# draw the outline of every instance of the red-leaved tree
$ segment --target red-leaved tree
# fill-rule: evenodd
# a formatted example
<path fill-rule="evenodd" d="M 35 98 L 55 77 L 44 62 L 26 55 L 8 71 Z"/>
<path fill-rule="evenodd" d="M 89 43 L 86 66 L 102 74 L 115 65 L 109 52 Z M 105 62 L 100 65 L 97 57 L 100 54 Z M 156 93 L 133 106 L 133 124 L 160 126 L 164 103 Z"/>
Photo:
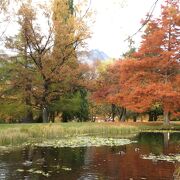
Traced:
<path fill-rule="evenodd" d="M 121 102 L 124 106 L 131 110 L 138 112 L 143 112 L 148 110 L 154 106 L 159 106 L 163 109 L 164 113 L 164 123 L 169 125 L 169 118 L 170 114 L 180 115 L 180 56 L 179 52 L 180 48 L 180 41 L 179 37 L 180 31 L 179 27 L 180 23 L 180 15 L 178 3 L 178 0 L 167 0 L 165 6 L 162 6 L 162 12 L 160 18 L 152 20 L 149 22 L 145 31 L 141 45 L 137 53 L 134 54 L 134 59 L 127 60 L 123 62 L 120 68 L 121 75 L 120 80 L 121 90 L 116 99 Z"/>

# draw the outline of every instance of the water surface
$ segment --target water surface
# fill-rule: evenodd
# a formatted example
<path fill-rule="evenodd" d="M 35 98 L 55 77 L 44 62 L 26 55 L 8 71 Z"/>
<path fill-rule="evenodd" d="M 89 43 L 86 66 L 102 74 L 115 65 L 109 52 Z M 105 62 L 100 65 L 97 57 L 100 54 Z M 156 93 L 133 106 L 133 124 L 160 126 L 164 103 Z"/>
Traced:
<path fill-rule="evenodd" d="M 15 180 L 39 180 L 43 179 L 58 180 L 114 180 L 138 180 L 142 179 L 155 180 L 178 180 L 180 177 L 177 177 L 178 169 L 180 169 L 180 163 L 176 160 L 172 161 L 152 159 L 143 159 L 144 156 L 148 156 L 153 154 L 153 156 L 158 157 L 163 155 L 166 157 L 180 154 L 180 133 L 174 133 L 170 134 L 166 133 L 140 133 L 135 139 L 137 143 L 119 146 L 114 146 L 110 147 L 106 146 L 96 147 L 58 148 L 50 147 L 37 147 L 29 146 L 11 151 L 0 151 L 0 179 Z"/>

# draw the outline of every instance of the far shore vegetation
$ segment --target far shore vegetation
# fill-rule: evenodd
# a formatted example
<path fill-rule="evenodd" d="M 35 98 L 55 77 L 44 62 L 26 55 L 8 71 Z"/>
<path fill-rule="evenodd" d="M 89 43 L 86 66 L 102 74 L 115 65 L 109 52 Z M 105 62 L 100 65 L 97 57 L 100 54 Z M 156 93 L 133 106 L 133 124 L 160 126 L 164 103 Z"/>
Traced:
<path fill-rule="evenodd" d="M 48 140 L 58 140 L 63 138 L 88 136 L 103 137 L 129 138 L 134 136 L 141 132 L 180 132 L 180 124 L 172 122 L 170 126 L 166 126 L 161 123 L 142 123 L 138 122 L 134 123 L 116 123 L 106 122 L 102 123 L 92 122 L 85 122 L 81 123 L 73 122 L 68 123 L 53 123 L 43 124 L 39 123 L 27 124 L 0 124 L 0 146 L 12 146 L 30 144 L 41 142 Z"/>
<path fill-rule="evenodd" d="M 129 46 L 125 52 L 118 58 L 103 59 L 96 56 L 97 51 L 89 51 L 87 47 L 87 40 L 91 38 L 91 28 L 94 21 L 93 14 L 90 7 L 84 15 L 82 9 L 87 6 L 85 2 L 78 4 L 71 0 L 53 0 L 46 4 L 37 4 L 32 1 L 26 0 L 1 0 L 0 7 L 0 17 L 5 17 L 0 24 L 0 45 L 0 92 L 0 123 L 37 123 L 60 122 L 111 121 L 127 122 L 129 120 L 136 122 L 140 119 L 156 122 L 163 121 L 164 125 L 170 125 L 172 121 L 180 121 L 180 76 L 179 43 L 179 4 L 178 0 L 168 0 L 162 4 L 160 13 L 158 18 L 154 17 L 144 17 L 142 32 L 143 32 L 141 43 L 137 49 L 132 37 L 128 37 Z M 136 132 L 136 127 L 131 127 L 125 128 L 110 126 L 108 130 L 122 133 L 131 130 Z M 11 24 L 10 19 L 13 23 L 14 27 L 18 27 L 14 33 L 9 35 L 9 29 L 2 31 L 7 24 Z M 34 130 L 25 128 L 24 131 L 20 124 L 21 134 L 24 133 L 23 139 L 26 135 L 33 136 Z M 78 132 L 94 131 L 92 123 L 87 129 L 78 130 Z M 61 130 L 68 131 L 60 126 L 54 127 L 55 129 L 61 128 L 57 132 L 61 134 Z M 77 127 L 71 131 L 67 132 L 73 134 Z M 90 62 L 89 57 L 96 57 Z M 41 131 L 46 125 L 39 127 Z"/>

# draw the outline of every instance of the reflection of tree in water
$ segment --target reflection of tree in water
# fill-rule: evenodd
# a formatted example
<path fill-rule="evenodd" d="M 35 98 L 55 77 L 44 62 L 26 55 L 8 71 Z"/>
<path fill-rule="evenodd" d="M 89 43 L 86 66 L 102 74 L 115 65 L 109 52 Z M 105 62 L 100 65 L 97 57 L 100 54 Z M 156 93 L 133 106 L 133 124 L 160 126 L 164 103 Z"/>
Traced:
<path fill-rule="evenodd" d="M 179 163 L 175 165 L 175 170 L 173 174 L 173 176 L 174 180 L 180 180 L 180 163 Z"/>
<path fill-rule="evenodd" d="M 82 165 L 84 164 L 84 156 L 86 149 L 86 148 L 61 148 L 60 154 L 59 155 L 59 159 L 61 159 L 62 164 L 67 165 L 67 166 L 72 165 L 77 168 Z"/>
<path fill-rule="evenodd" d="M 163 143 L 164 141 L 163 152 L 164 154 L 175 153 L 177 153 L 177 144 L 179 144 L 180 140 L 180 133 L 174 133 L 164 132 L 163 135 L 164 140 Z"/>
<path fill-rule="evenodd" d="M 39 147 L 35 148 L 31 146 L 27 147 L 22 150 L 13 153 L 12 155 L 4 156 L 1 158 L 2 162 L 9 163 L 16 162 L 17 166 L 13 169 L 9 169 L 13 166 L 8 166 L 9 171 L 8 173 L 9 179 L 22 179 L 27 176 L 30 179 L 46 179 L 45 177 L 41 174 L 34 174 L 27 171 L 33 169 L 46 173 L 48 172 L 50 176 L 47 179 L 58 180 L 61 179 L 77 179 L 80 177 L 83 179 L 89 178 L 94 179 L 129 179 L 134 177 L 134 179 L 140 179 L 143 177 L 149 177 L 152 179 L 164 178 L 165 179 L 172 179 L 174 172 L 174 180 L 179 180 L 179 174 L 180 168 L 178 163 L 172 163 L 164 161 L 162 162 L 156 162 L 156 164 L 150 160 L 141 159 L 140 156 L 142 154 L 147 154 L 152 151 L 149 149 L 150 145 L 162 145 L 162 150 L 167 144 L 169 147 L 167 153 L 178 152 L 173 150 L 174 149 L 169 149 L 172 146 L 171 138 L 176 138 L 171 136 L 168 143 L 168 134 L 161 133 L 163 134 L 158 134 L 158 138 L 161 140 L 157 142 L 147 142 L 153 140 L 154 136 L 152 133 L 148 138 L 149 133 L 145 136 L 141 135 L 141 146 L 137 143 L 121 146 L 113 147 L 101 146 L 103 147 L 65 148 Z M 22 163 L 26 161 L 31 161 L 32 160 L 33 162 L 31 166 L 23 166 Z M 72 169 L 69 171 L 67 171 L 62 168 L 63 166 Z M 24 169 L 24 172 L 16 172 L 16 169 Z M 16 178 L 14 178 L 14 171 L 16 176 Z M 5 158 L 3 161 L 3 157 Z M 177 149 L 177 143 L 176 146 Z"/>
<path fill-rule="evenodd" d="M 180 143 L 180 132 L 176 132 L 174 133 L 170 133 L 170 139 L 172 143 Z"/>
<path fill-rule="evenodd" d="M 161 133 L 152 133 L 146 132 L 148 133 L 140 133 L 137 139 L 140 145 L 147 147 L 150 151 L 156 155 L 164 154 L 168 154 L 169 151 L 176 151 L 174 150 L 173 149 L 173 145 L 176 145 L 179 141 L 180 143 L 180 133 L 171 133 L 167 132 Z"/>
<path fill-rule="evenodd" d="M 140 133 L 138 137 L 138 141 L 140 145 L 145 146 L 151 151 L 149 152 L 151 152 L 158 155 L 162 153 L 163 151 L 164 138 L 162 133 Z"/>
<path fill-rule="evenodd" d="M 31 154 L 31 148 L 28 146 L 27 146 L 23 148 L 22 151 L 22 158 L 24 161 L 28 161 L 32 160 L 32 155 L 31 157 L 32 152 Z"/>
<path fill-rule="evenodd" d="M 24 162 L 32 162 L 31 166 L 25 165 L 24 164 L 22 169 L 25 170 L 22 172 L 23 176 L 28 176 L 29 174 L 27 170 L 30 168 L 39 170 L 43 172 L 44 173 L 49 174 L 49 172 L 53 172 L 55 176 L 57 172 L 61 172 L 61 174 L 65 176 L 67 172 L 61 168 L 65 167 L 70 168 L 74 170 L 81 168 L 84 164 L 84 160 L 85 156 L 86 148 L 62 148 L 44 147 L 40 147 L 36 148 L 29 146 L 25 148 L 24 148 L 22 152 L 23 163 Z M 72 173 L 73 171 L 69 172 L 67 173 Z"/>
<path fill-rule="evenodd" d="M 113 146 L 110 148 L 112 153 L 121 154 L 122 155 L 126 153 L 127 149 L 126 145 L 122 145 L 124 146 Z"/>
<path fill-rule="evenodd" d="M 48 163 L 49 165 L 47 153 L 46 150 L 47 152 L 48 148 L 41 148 L 40 150 L 40 154 L 41 158 L 37 160 L 39 164 L 40 164 L 43 171 L 43 172 L 48 173 Z"/>
<path fill-rule="evenodd" d="M 80 167 L 84 164 L 84 160 L 85 148 L 42 148 L 41 151 L 41 158 L 44 158 L 43 171 L 45 168 L 52 169 L 53 171 L 53 167 L 55 167 L 60 166 L 60 167 L 64 166 L 69 167 L 73 169 L 76 169 Z"/>
<path fill-rule="evenodd" d="M 162 163 L 161 162 L 157 162 L 155 163 L 150 160 L 145 160 L 140 158 L 140 154 L 143 153 L 152 152 L 148 149 L 149 147 L 150 146 L 145 147 L 141 146 L 139 148 L 139 144 L 132 144 L 128 145 L 115 147 L 94 147 L 88 148 L 88 150 L 86 154 L 87 157 L 84 159 L 88 159 L 88 164 L 85 165 L 86 169 L 83 170 L 83 177 L 87 177 L 87 175 L 90 171 L 93 175 L 96 174 L 98 179 L 132 179 L 130 178 L 137 179 L 145 178 L 148 179 L 148 178 L 155 179 L 169 179 L 171 178 L 174 171 L 174 166 L 175 164 L 167 162 L 166 161 Z M 163 134 L 161 134 L 162 140 L 161 144 L 163 148 Z"/>
<path fill-rule="evenodd" d="M 167 149 L 169 144 L 170 137 L 170 133 L 169 132 L 165 132 L 164 134 L 163 132 L 164 138 L 164 149 Z"/>

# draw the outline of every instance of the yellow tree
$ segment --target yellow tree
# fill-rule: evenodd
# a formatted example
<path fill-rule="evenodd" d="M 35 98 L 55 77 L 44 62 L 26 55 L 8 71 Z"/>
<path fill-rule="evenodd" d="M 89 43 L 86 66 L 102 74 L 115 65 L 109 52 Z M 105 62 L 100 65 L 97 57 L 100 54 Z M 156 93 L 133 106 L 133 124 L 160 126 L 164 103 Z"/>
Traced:
<path fill-rule="evenodd" d="M 12 49 L 16 49 L 23 59 L 27 63 L 25 68 L 18 68 L 19 75 L 17 76 L 22 80 L 18 80 L 19 86 L 25 91 L 24 99 L 28 99 L 31 106 L 38 108 L 42 111 L 43 117 L 43 122 L 48 122 L 48 111 L 49 107 L 53 101 L 58 99 L 64 93 L 71 90 L 77 83 L 82 83 L 81 78 L 83 75 L 81 68 L 77 62 L 76 53 L 78 48 L 83 45 L 85 39 L 89 37 L 89 33 L 88 28 L 81 17 L 75 16 L 71 13 L 67 1 L 63 0 L 55 1 L 50 9 L 44 5 L 39 6 L 35 8 L 30 2 L 22 4 L 18 14 L 21 33 L 20 38 L 17 42 L 17 38 L 9 38 L 6 45 Z M 40 22 L 42 19 L 46 22 L 45 27 Z M 27 76 L 22 74 L 26 72 Z M 12 76 L 12 81 L 15 81 Z"/>

